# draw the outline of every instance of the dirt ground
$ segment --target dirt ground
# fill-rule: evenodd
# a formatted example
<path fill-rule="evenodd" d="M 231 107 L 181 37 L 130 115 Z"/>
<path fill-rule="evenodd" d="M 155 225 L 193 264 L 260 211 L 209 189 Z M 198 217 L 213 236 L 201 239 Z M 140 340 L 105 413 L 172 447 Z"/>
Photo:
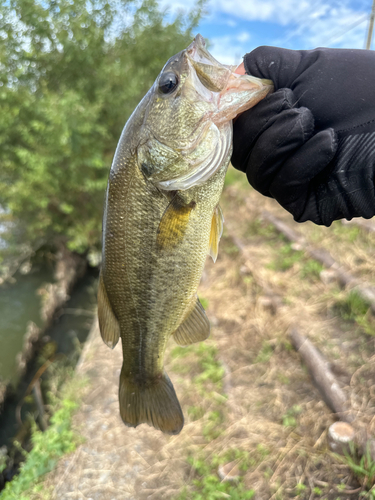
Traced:
<path fill-rule="evenodd" d="M 375 434 L 375 359 L 374 355 L 375 321 L 368 307 L 355 293 L 342 289 L 322 266 L 286 241 L 262 216 L 264 209 L 274 214 L 303 235 L 310 244 L 328 250 L 340 266 L 368 283 L 375 285 L 375 234 L 358 227 L 337 222 L 328 229 L 308 224 L 298 225 L 274 201 L 260 196 L 247 185 L 244 177 L 230 170 L 221 204 L 226 222 L 216 265 L 208 258 L 199 293 L 212 325 L 211 336 L 205 343 L 182 349 L 170 341 L 166 354 L 166 369 L 174 385 L 185 415 L 185 426 L 180 435 L 171 437 L 144 425 L 134 429 L 126 428 L 121 421 L 118 410 L 118 381 L 122 360 L 120 345 L 112 351 L 103 344 L 95 326 L 85 347 L 76 375 L 88 377 L 83 403 L 75 417 L 74 426 L 85 440 L 73 454 L 62 459 L 57 469 L 46 478 L 46 487 L 53 486 L 56 499 L 117 500 L 189 500 L 225 498 L 266 500 L 303 499 L 374 499 L 371 489 L 375 468 L 372 462 L 352 462 L 334 456 L 327 447 L 327 429 L 336 419 L 315 387 L 297 352 L 291 346 L 289 335 L 292 326 L 310 339 L 326 358 L 347 395 L 359 426 L 371 434 Z M 233 235 L 242 243 L 241 250 L 234 240 Z"/>

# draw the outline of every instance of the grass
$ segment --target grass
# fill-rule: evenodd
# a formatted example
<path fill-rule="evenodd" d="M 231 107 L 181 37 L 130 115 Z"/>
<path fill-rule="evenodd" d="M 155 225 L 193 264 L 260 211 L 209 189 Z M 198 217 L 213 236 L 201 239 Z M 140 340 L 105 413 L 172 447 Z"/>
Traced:
<path fill-rule="evenodd" d="M 363 492 L 360 496 L 374 500 L 375 500 L 375 461 L 372 459 L 369 447 L 368 446 L 366 452 L 359 458 L 353 448 L 350 453 L 345 454 L 345 456 L 336 455 L 336 458 L 343 463 L 349 466 L 356 478 L 366 491 Z"/>
<path fill-rule="evenodd" d="M 296 427 L 297 425 L 297 419 L 298 415 L 302 412 L 302 410 L 301 406 L 297 405 L 293 405 L 282 417 L 282 422 L 283 426 L 288 427 Z"/>
<path fill-rule="evenodd" d="M 45 490 L 44 486 L 41 482 L 44 475 L 55 467 L 59 458 L 64 455 L 73 451 L 81 440 L 79 436 L 71 429 L 72 417 L 79 404 L 80 384 L 77 380 L 72 378 L 65 386 L 59 399 L 55 394 L 49 393 L 53 415 L 50 420 L 50 424 L 45 432 L 40 431 L 32 421 L 31 451 L 27 453 L 18 442 L 16 445 L 26 459 L 21 466 L 19 474 L 10 482 L 6 484 L 5 488 L 0 494 L 0 500 L 40 500 L 50 498 L 49 492 Z"/>
<path fill-rule="evenodd" d="M 303 279 L 307 278 L 312 279 L 316 279 L 320 277 L 320 273 L 324 270 L 324 266 L 318 262 L 314 260 L 310 259 L 308 259 L 302 266 L 300 273 L 301 278 Z"/>
<path fill-rule="evenodd" d="M 346 321 L 353 321 L 359 325 L 367 335 L 375 336 L 375 319 L 371 313 L 370 307 L 367 301 L 360 296 L 356 290 L 352 290 L 342 299 L 337 300 L 333 309 Z"/>
<path fill-rule="evenodd" d="M 292 243 L 287 243 L 277 250 L 277 255 L 275 259 L 268 265 L 268 268 L 277 271 L 285 271 L 291 268 L 297 262 L 304 258 L 304 252 L 300 251 L 296 251 L 292 249 Z"/>
<path fill-rule="evenodd" d="M 217 469 L 220 464 L 226 463 L 225 457 L 214 456 L 209 462 L 206 457 L 202 456 L 198 458 L 189 456 L 188 461 L 194 473 L 193 485 L 193 489 L 185 488 L 175 500 L 214 500 L 230 498 L 232 500 L 250 500 L 254 498 L 255 492 L 253 489 L 247 489 L 240 478 L 236 484 L 226 481 L 221 481 L 217 473 Z"/>

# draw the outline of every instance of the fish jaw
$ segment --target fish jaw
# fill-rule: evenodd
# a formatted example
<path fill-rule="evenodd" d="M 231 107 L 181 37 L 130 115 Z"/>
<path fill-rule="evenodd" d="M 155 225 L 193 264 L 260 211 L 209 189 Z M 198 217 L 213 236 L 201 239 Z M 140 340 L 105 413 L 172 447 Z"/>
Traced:
<path fill-rule="evenodd" d="M 239 114 L 249 109 L 255 105 L 269 93 L 273 91 L 273 84 L 272 80 L 262 79 L 248 75 L 240 75 L 234 72 L 235 67 L 224 65 L 219 62 L 207 51 L 203 37 L 198 34 L 192 43 L 186 50 L 188 59 L 200 81 L 206 88 L 212 92 L 211 100 L 215 103 L 216 109 L 211 118 L 213 122 L 218 126 L 232 120 Z"/>

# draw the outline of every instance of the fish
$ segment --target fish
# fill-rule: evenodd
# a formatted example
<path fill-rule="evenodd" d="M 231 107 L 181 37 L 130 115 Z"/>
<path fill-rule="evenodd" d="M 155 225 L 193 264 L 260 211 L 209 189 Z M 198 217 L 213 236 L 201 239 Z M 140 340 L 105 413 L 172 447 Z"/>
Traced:
<path fill-rule="evenodd" d="M 133 428 L 144 422 L 167 434 L 178 434 L 184 426 L 183 413 L 172 383 L 164 369 L 164 354 L 168 340 L 172 336 L 177 344 L 184 346 L 207 339 L 210 333 L 210 323 L 196 293 L 208 253 L 216 261 L 224 221 L 219 202 L 232 149 L 232 120 L 240 113 L 256 104 L 273 89 L 271 81 L 233 73 L 235 67 L 220 64 L 207 50 L 202 36 L 198 34 L 188 47 L 169 59 L 152 86 L 126 123 L 120 138 L 110 171 L 104 207 L 102 261 L 98 292 L 98 317 L 102 340 L 112 349 L 122 339 L 123 363 L 120 376 L 119 395 L 120 416 L 126 425 Z"/>

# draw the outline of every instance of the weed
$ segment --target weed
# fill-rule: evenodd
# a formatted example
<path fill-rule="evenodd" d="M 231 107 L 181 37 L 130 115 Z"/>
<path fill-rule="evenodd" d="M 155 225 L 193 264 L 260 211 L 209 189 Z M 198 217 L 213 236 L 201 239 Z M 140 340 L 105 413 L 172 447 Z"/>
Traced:
<path fill-rule="evenodd" d="M 258 218 L 259 219 L 254 219 L 249 222 L 247 226 L 246 235 L 247 237 L 256 236 L 260 236 L 271 239 L 278 235 L 278 234 L 275 228 L 272 224 L 265 224 L 262 220 Z"/>
<path fill-rule="evenodd" d="M 194 380 L 202 390 L 202 385 L 206 382 L 210 382 L 215 385 L 216 385 L 218 389 L 222 389 L 222 379 L 224 375 L 224 369 L 220 363 L 216 358 L 217 354 L 217 348 L 214 346 L 200 343 L 197 349 L 197 353 L 199 357 L 199 364 L 203 370 L 201 374 L 197 375 Z"/>
<path fill-rule="evenodd" d="M 296 486 L 296 492 L 298 496 L 303 496 L 307 488 L 305 484 L 301 483 L 298 483 Z"/>
<path fill-rule="evenodd" d="M 365 453 L 358 459 L 353 449 L 352 449 L 350 454 L 347 453 L 345 456 L 335 455 L 337 459 L 346 464 L 350 468 L 357 478 L 358 480 L 368 491 L 364 493 L 363 497 L 375 500 L 375 463 L 372 459 L 369 447 L 368 447 Z"/>
<path fill-rule="evenodd" d="M 207 309 L 209 304 L 208 300 L 202 297 L 199 299 L 201 304 L 205 310 Z"/>
<path fill-rule="evenodd" d="M 302 412 L 302 408 L 298 405 L 293 405 L 287 412 L 287 413 L 282 416 L 282 424 L 287 427 L 294 427 L 297 425 L 297 421 L 296 417 Z"/>
<path fill-rule="evenodd" d="M 294 264 L 302 259 L 305 254 L 301 251 L 296 251 L 292 249 L 291 243 L 288 243 L 279 248 L 277 256 L 274 261 L 270 263 L 267 267 L 273 270 L 280 271 L 285 271 L 291 268 Z"/>
<path fill-rule="evenodd" d="M 212 441 L 221 435 L 222 431 L 222 426 L 224 419 L 223 413 L 219 410 L 211 411 L 207 416 L 207 421 L 203 428 L 203 435 L 208 442 Z"/>
<path fill-rule="evenodd" d="M 369 304 L 359 295 L 357 291 L 353 290 L 347 294 L 344 300 L 338 301 L 336 304 L 336 308 L 344 320 L 355 320 L 359 316 L 364 316 L 367 312 L 369 308 Z"/>
<path fill-rule="evenodd" d="M 73 412 L 78 406 L 77 402 L 67 399 L 63 399 L 60 407 L 51 418 L 50 426 L 44 433 L 36 429 L 36 424 L 33 422 L 33 433 L 31 438 L 33 446 L 32 450 L 24 456 L 27 458 L 21 467 L 19 475 L 10 482 L 7 483 L 5 488 L 1 494 L 1 500 L 29 500 L 30 496 L 39 492 L 41 487 L 38 483 L 41 477 L 55 467 L 59 457 L 74 450 L 79 440 L 71 428 L 71 420 Z"/>
<path fill-rule="evenodd" d="M 323 271 L 324 267 L 323 265 L 316 261 L 311 259 L 309 259 L 302 267 L 300 272 L 301 278 L 306 278 L 315 279 L 320 277 L 320 273 Z"/>
<path fill-rule="evenodd" d="M 191 421 L 194 421 L 198 420 L 204 416 L 205 410 L 200 406 L 192 406 L 188 408 L 187 412 L 190 417 Z"/>
<path fill-rule="evenodd" d="M 196 478 L 193 480 L 194 490 L 190 491 L 186 488 L 175 500 L 214 500 L 230 498 L 232 500 L 250 500 L 254 497 L 255 493 L 254 489 L 248 490 L 241 480 L 235 484 L 226 481 L 222 482 L 216 472 L 218 461 L 216 456 L 210 463 L 202 457 L 198 458 L 193 457 L 189 457 L 188 461 L 195 473 Z"/>
<path fill-rule="evenodd" d="M 80 437 L 71 430 L 71 424 L 73 413 L 78 406 L 81 390 L 86 381 L 73 376 L 73 368 L 59 367 L 49 381 L 50 390 L 48 394 L 49 405 L 52 413 L 49 426 L 45 432 L 38 430 L 34 421 L 31 422 L 32 432 L 31 440 L 32 448 L 28 453 L 15 441 L 15 445 L 25 457 L 25 461 L 21 466 L 19 474 L 10 482 L 6 483 L 5 489 L 0 494 L 1 500 L 43 500 L 50 497 L 41 480 L 42 476 L 54 468 L 59 458 L 63 455 L 72 452 L 80 441 Z M 62 377 L 70 379 L 65 383 L 62 392 L 58 389 L 62 382 Z"/>
<path fill-rule="evenodd" d="M 254 361 L 254 363 L 263 363 L 268 362 L 271 357 L 273 353 L 273 349 L 271 345 L 267 342 L 264 342 Z"/>
<path fill-rule="evenodd" d="M 230 165 L 227 171 L 224 183 L 224 186 L 227 187 L 231 186 L 235 184 L 237 189 L 238 188 L 242 188 L 246 189 L 247 194 L 251 188 L 251 187 L 248 182 L 245 174 L 235 169 Z"/>
<path fill-rule="evenodd" d="M 360 296 L 356 290 L 353 290 L 348 293 L 344 299 L 337 301 L 334 308 L 339 315 L 346 321 L 355 321 L 363 330 L 367 335 L 375 335 L 375 321 L 371 314 L 370 307 L 367 301 Z"/>
<path fill-rule="evenodd" d="M 338 223 L 334 223 L 332 226 L 332 230 L 334 235 L 339 237 L 342 241 L 354 242 L 358 237 L 359 236 L 361 231 L 359 227 L 353 226 L 343 226 L 339 221 Z"/>

